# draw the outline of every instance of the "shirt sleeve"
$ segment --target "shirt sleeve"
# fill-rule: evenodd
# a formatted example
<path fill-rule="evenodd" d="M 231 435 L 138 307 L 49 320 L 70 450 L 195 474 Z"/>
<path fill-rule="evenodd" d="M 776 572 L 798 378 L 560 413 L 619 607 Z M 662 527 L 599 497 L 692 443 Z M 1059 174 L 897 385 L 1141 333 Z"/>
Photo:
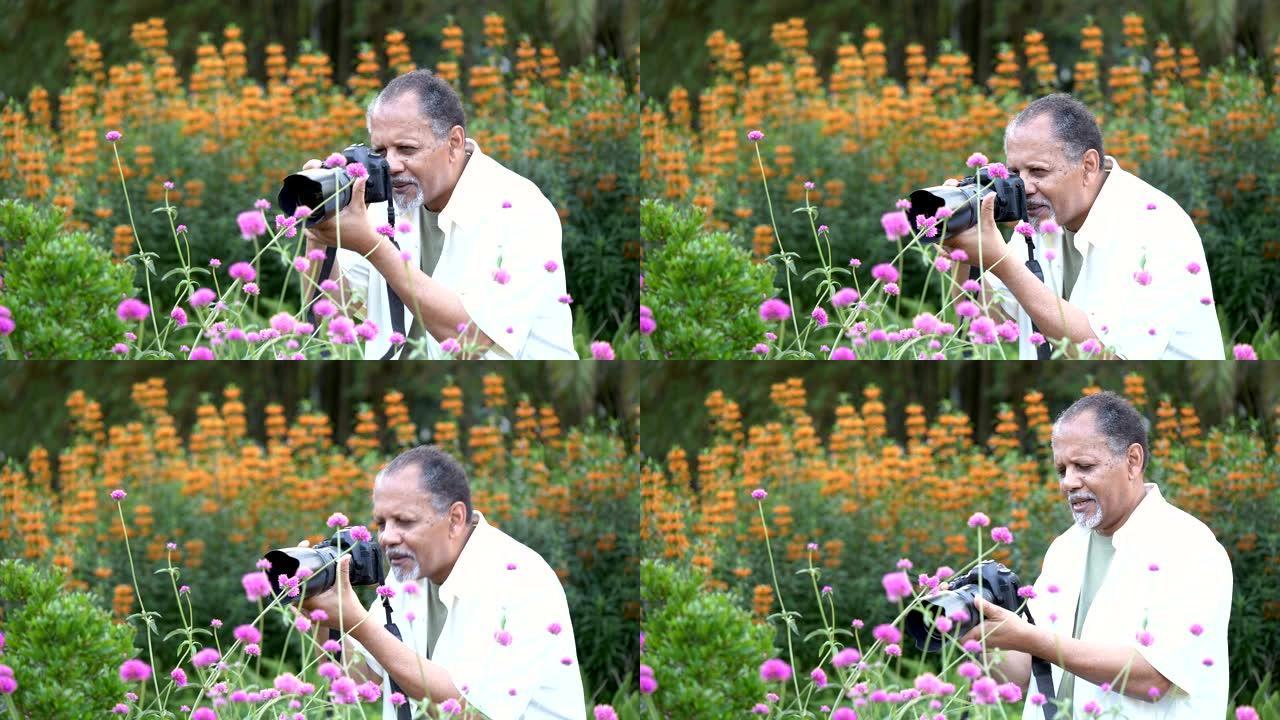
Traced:
<path fill-rule="evenodd" d="M 367 259 L 360 254 L 346 249 L 339 249 L 337 253 L 337 269 L 351 296 L 347 300 L 353 313 L 365 317 L 369 311 L 369 295 L 370 279 L 375 275 L 375 271 Z"/>
<path fill-rule="evenodd" d="M 579 673 L 567 606 L 562 590 L 552 574 L 550 580 L 540 578 L 535 584 L 542 589 L 534 590 L 531 582 L 517 607 L 495 608 L 488 614 L 488 623 L 472 624 L 466 631 L 466 644 L 473 649 L 448 670 L 469 704 L 493 720 L 508 720 L 523 716 L 539 688 L 561 685 L 555 676 L 560 673 Z M 550 631 L 553 622 L 561 626 L 555 634 Z"/>
<path fill-rule="evenodd" d="M 1214 542 L 1212 546 L 1199 553 L 1187 554 L 1175 560 L 1180 566 L 1161 566 L 1157 574 L 1162 576 L 1145 629 L 1149 634 L 1147 645 L 1136 638 L 1130 640 L 1141 655 L 1180 691 L 1188 695 L 1213 692 L 1213 672 L 1224 672 L 1227 665 L 1227 629 L 1231 609 L 1232 573 L 1230 562 L 1224 550 Z"/>
<path fill-rule="evenodd" d="M 1090 325 L 1096 336 L 1122 359 L 1222 359 L 1223 345 L 1220 337 L 1209 337 L 1200 328 L 1217 326 L 1213 306 L 1202 304 L 1201 299 L 1212 296 L 1202 244 L 1190 220 L 1183 217 L 1151 225 L 1149 236 L 1160 238 L 1160 243 L 1149 243 L 1144 265 L 1139 258 L 1129 267 L 1108 268 L 1111 301 L 1100 305 L 1088 314 Z M 1202 270 L 1193 274 L 1187 267 L 1193 264 Z"/>
<path fill-rule="evenodd" d="M 461 301 L 473 323 L 495 343 L 491 351 L 506 359 L 518 358 L 536 325 L 549 320 L 561 295 L 565 294 L 565 277 L 561 247 L 561 225 L 553 207 L 544 198 L 516 201 L 527 206 L 500 209 L 486 221 L 489 225 L 486 252 L 476 254 L 480 261 L 468 265 L 468 277 L 460 294 Z"/>

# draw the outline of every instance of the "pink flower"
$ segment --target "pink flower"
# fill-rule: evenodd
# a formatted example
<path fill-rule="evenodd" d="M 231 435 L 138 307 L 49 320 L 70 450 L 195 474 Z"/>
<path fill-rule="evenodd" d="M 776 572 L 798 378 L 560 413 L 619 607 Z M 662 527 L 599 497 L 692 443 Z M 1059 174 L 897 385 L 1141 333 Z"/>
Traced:
<path fill-rule="evenodd" d="M 336 168 L 345 168 L 347 161 L 345 157 L 341 153 L 333 152 L 324 160 L 324 166 L 331 169 Z"/>
<path fill-rule="evenodd" d="M 216 712 L 212 709 L 208 707 L 199 707 L 192 712 L 190 720 L 218 720 Z"/>
<path fill-rule="evenodd" d="M 1209 296 L 1204 296 L 1200 298 L 1200 304 L 1207 306 L 1213 304 L 1213 299 Z"/>
<path fill-rule="evenodd" d="M 752 142 L 758 142 L 764 138 L 764 133 L 758 130 L 753 130 L 747 133 L 748 140 Z"/>
<path fill-rule="evenodd" d="M 1257 360 L 1258 358 L 1255 349 L 1249 344 L 1236 344 L 1233 349 L 1233 355 L 1236 360 Z"/>
<path fill-rule="evenodd" d="M 233 636 L 238 640 L 244 643 L 257 643 L 261 642 L 262 637 L 261 633 L 254 625 L 238 625 L 233 632 Z"/>
<path fill-rule="evenodd" d="M 831 301 L 834 306 L 839 307 L 846 307 L 858 301 L 860 297 L 858 291 L 852 288 L 842 288 L 834 294 Z"/>
<path fill-rule="evenodd" d="M 642 335 L 650 335 L 655 331 L 657 326 L 652 314 L 652 310 L 645 305 L 641 305 L 640 309 L 639 328 Z"/>
<path fill-rule="evenodd" d="M 1141 270 L 1134 272 L 1133 277 L 1138 284 L 1142 286 L 1146 286 L 1150 284 L 1152 280 L 1150 272 L 1144 270 Z"/>
<path fill-rule="evenodd" d="M 170 672 L 170 676 L 174 682 L 175 686 L 180 687 L 185 687 L 188 683 L 188 679 L 185 671 L 181 668 L 176 668 Z"/>
<path fill-rule="evenodd" d="M 123 137 L 119 131 L 111 130 L 113 131 L 108 131 L 105 135 L 105 139 L 109 142 L 115 143 Z"/>
<path fill-rule="evenodd" d="M 1259 714 L 1252 706 L 1239 706 L 1235 712 L 1236 720 L 1259 720 Z"/>
<path fill-rule="evenodd" d="M 956 304 L 956 314 L 961 317 L 974 318 L 981 314 L 981 308 L 974 302 L 967 300 L 963 300 Z"/>
<path fill-rule="evenodd" d="M 1149 210 L 1155 210 L 1157 207 L 1156 203 L 1152 202 L 1148 202 L 1146 205 L 1146 209 Z"/>
<path fill-rule="evenodd" d="M 787 320 L 791 315 L 791 308 L 782 300 L 778 298 L 770 298 L 762 303 L 759 308 L 759 314 L 762 320 L 775 322 Z"/>
<path fill-rule="evenodd" d="M 1186 265 L 1186 269 L 1190 274 L 1195 275 L 1199 273 L 1202 269 L 1201 265 L 1197 262 L 1192 261 Z"/>
<path fill-rule="evenodd" d="M 458 352 L 462 349 L 459 343 L 455 338 L 448 338 L 440 344 L 441 350 L 447 354 L 453 354 Z"/>
<path fill-rule="evenodd" d="M 376 593 L 379 597 L 392 598 L 396 594 L 393 588 L 383 585 L 382 585 L 377 588 Z"/>
<path fill-rule="evenodd" d="M 1141 645 L 1148 647 L 1152 645 L 1154 641 L 1152 634 L 1148 631 L 1144 630 L 1136 633 L 1136 638 Z"/>
<path fill-rule="evenodd" d="M 852 349 L 848 347 L 841 346 L 834 349 L 831 353 L 829 357 L 830 360 L 856 360 L 856 355 Z"/>
<path fill-rule="evenodd" d="M 816 307 L 811 314 L 811 316 L 819 328 L 825 327 L 828 323 L 828 317 L 826 311 L 820 307 Z"/>
<path fill-rule="evenodd" d="M 889 295 L 893 296 L 897 296 L 900 292 L 900 288 L 896 282 L 887 282 L 883 287 L 884 292 Z"/>
<path fill-rule="evenodd" d="M 594 706 L 593 715 L 594 720 L 618 720 L 618 715 L 614 708 L 609 705 L 602 704 Z"/>
<path fill-rule="evenodd" d="M 767 682 L 784 682 L 790 678 L 792 674 L 792 669 L 788 663 L 778 658 L 771 658 L 760 665 L 759 672 L 761 679 Z"/>
<path fill-rule="evenodd" d="M 998 162 L 989 164 L 988 169 L 988 174 L 991 179 L 1007 179 L 1009 176 L 1009 172 L 1005 165 Z"/>
<path fill-rule="evenodd" d="M 512 637 L 510 632 L 504 629 L 495 632 L 494 636 L 499 645 L 508 646 L 512 643 Z"/>
<path fill-rule="evenodd" d="M 147 304 L 136 298 L 127 298 L 120 302 L 117 309 L 117 314 L 121 320 L 130 321 L 140 321 L 146 318 L 150 314 L 150 309 Z"/>
<path fill-rule="evenodd" d="M 957 670 L 959 675 L 968 679 L 973 680 L 981 676 L 982 672 L 982 667 L 971 661 L 966 661 L 959 666 Z"/>
<path fill-rule="evenodd" d="M 283 335 L 292 332 L 296 326 L 296 320 L 292 315 L 287 312 L 281 312 L 274 315 L 270 318 L 270 326 L 277 332 Z"/>
<path fill-rule="evenodd" d="M 327 317 L 337 313 L 337 308 L 329 299 L 321 298 L 314 303 L 312 308 L 316 316 L 321 317 Z"/>
<path fill-rule="evenodd" d="M 573 300 L 571 296 L 567 294 L 564 294 L 558 297 L 558 301 L 562 304 L 572 304 Z"/>
<path fill-rule="evenodd" d="M 1032 332 L 1028 337 L 1028 341 L 1033 345 L 1037 346 L 1043 344 L 1045 340 L 1044 336 L 1038 332 Z"/>
<path fill-rule="evenodd" d="M 845 648 L 836 654 L 832 661 L 833 665 L 838 668 L 844 668 L 855 664 L 861 660 L 860 652 L 855 648 Z"/>
<path fill-rule="evenodd" d="M 260 290 L 259 286 L 254 282 L 248 282 L 244 284 L 242 289 L 244 293 L 255 296 L 259 294 Z"/>
<path fill-rule="evenodd" d="M 769 349 L 767 345 L 763 343 L 758 343 L 753 347 L 752 352 L 757 355 L 767 355 Z"/>
<path fill-rule="evenodd" d="M 229 275 L 233 278 L 241 280 L 245 282 L 250 282 L 256 279 L 256 271 L 250 263 L 241 261 L 233 264 L 229 270 Z"/>
<path fill-rule="evenodd" d="M 371 533 L 366 526 L 358 525 L 359 526 L 354 526 L 349 529 L 350 534 L 353 539 L 358 542 L 369 542 L 372 538 Z"/>
<path fill-rule="evenodd" d="M 873 267 L 872 272 L 872 277 L 887 282 L 896 282 L 899 278 L 898 270 L 891 264 L 887 263 L 882 263 Z"/>
<path fill-rule="evenodd" d="M 1053 235 L 1059 233 L 1061 230 L 1060 226 L 1052 220 L 1046 219 L 1040 223 L 1040 233 L 1047 235 Z"/>
<path fill-rule="evenodd" d="M 981 512 L 974 512 L 968 520 L 967 523 L 969 527 L 987 527 L 990 523 L 988 516 Z"/>
<path fill-rule="evenodd" d="M 939 257 L 934 262 L 934 267 L 940 272 L 947 272 L 951 267 L 951 261 L 945 257 Z"/>
<path fill-rule="evenodd" d="M 899 571 L 886 574 L 882 577 L 882 585 L 890 602 L 896 602 L 912 595 L 912 584 L 905 572 Z"/>
<path fill-rule="evenodd" d="M 882 215 L 881 221 L 883 229 L 888 239 L 892 240 L 905 237 L 911 234 L 911 225 L 904 211 L 898 210 L 888 212 Z"/>
<path fill-rule="evenodd" d="M 114 500 L 118 502 L 123 500 L 127 495 L 127 493 L 121 489 L 117 489 L 110 492 L 110 497 Z"/>
<path fill-rule="evenodd" d="M 209 347 L 201 346 L 197 346 L 190 351 L 189 356 L 189 360 L 202 360 L 200 361 L 214 360 L 215 356 L 213 352 Z"/>
<path fill-rule="evenodd" d="M 346 515 L 340 512 L 333 512 L 326 522 L 327 526 L 334 528 L 343 528 L 345 527 L 350 523 Z"/>
<path fill-rule="evenodd" d="M 267 222 L 261 211 L 255 210 L 240 212 L 237 217 L 237 222 L 242 236 L 246 241 L 265 234 L 268 230 Z"/>
<path fill-rule="evenodd" d="M 356 162 L 350 162 L 345 165 L 344 170 L 352 179 L 367 177 L 368 175 L 368 170 L 362 163 Z"/>
<path fill-rule="evenodd" d="M 389 224 L 384 223 L 384 224 L 379 225 L 375 228 L 375 232 L 380 235 L 390 238 L 394 236 L 396 230 Z"/>
<path fill-rule="evenodd" d="M 509 283 L 511 276 L 507 270 L 503 268 L 497 268 L 492 274 L 494 281 L 501 285 Z"/>
<path fill-rule="evenodd" d="M 549 260 L 544 263 L 543 267 L 546 272 L 550 273 L 554 273 L 559 268 L 559 264 L 554 260 Z"/>
<path fill-rule="evenodd" d="M 1025 599 L 1033 599 L 1037 596 L 1033 586 L 1027 585 L 1019 588 L 1017 592 L 1018 596 Z"/>
<path fill-rule="evenodd" d="M 125 661 L 119 668 L 119 675 L 121 679 L 126 682 L 140 682 L 145 681 L 151 677 L 152 671 L 151 667 L 145 662 L 139 659 L 134 658 Z"/>
<path fill-rule="evenodd" d="M 1021 234 L 1027 237 L 1032 237 L 1035 233 L 1035 228 L 1029 223 L 1025 221 L 1020 221 L 1015 225 L 1014 232 L 1020 234 Z"/>
<path fill-rule="evenodd" d="M 190 294 L 189 303 L 194 307 L 200 307 L 208 305 L 218 298 L 213 290 L 206 288 L 198 288 Z"/>
<path fill-rule="evenodd" d="M 757 501 L 761 501 L 767 497 L 767 492 L 763 489 L 757 488 L 751 492 L 751 497 Z"/>
<path fill-rule="evenodd" d="M 609 342 L 605 341 L 596 341 L 591 343 L 591 350 L 593 358 L 597 360 L 615 360 L 615 353 Z"/>
<path fill-rule="evenodd" d="M 1000 526 L 1001 527 L 996 527 L 991 530 L 991 536 L 993 540 L 998 543 L 1011 544 L 1013 541 L 1013 536 L 1010 530 L 1006 527 Z"/>
<path fill-rule="evenodd" d="M 973 168 L 977 168 L 988 164 L 989 160 L 986 156 L 979 152 L 974 152 L 966 161 L 966 166 Z"/>
<path fill-rule="evenodd" d="M 1204 629 L 1202 625 L 1197 623 L 1190 626 L 1190 632 L 1195 636 L 1199 636 L 1203 633 Z"/>

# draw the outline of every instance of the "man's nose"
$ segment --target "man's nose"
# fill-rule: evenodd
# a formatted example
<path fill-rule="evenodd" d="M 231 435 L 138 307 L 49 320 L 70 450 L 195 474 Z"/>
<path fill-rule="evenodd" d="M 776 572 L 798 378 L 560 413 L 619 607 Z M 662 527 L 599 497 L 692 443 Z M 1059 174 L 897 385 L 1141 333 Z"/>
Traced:
<path fill-rule="evenodd" d="M 1059 483 L 1061 491 L 1066 495 L 1077 491 L 1084 486 L 1077 474 L 1069 468 L 1060 479 Z"/>

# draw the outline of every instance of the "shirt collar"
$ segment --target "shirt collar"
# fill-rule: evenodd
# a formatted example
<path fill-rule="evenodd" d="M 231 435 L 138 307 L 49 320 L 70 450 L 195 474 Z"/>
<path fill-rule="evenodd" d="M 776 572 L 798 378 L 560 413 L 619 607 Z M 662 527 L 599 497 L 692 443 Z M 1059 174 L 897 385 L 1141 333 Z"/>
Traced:
<path fill-rule="evenodd" d="M 1112 538 L 1113 544 L 1117 550 L 1137 544 L 1141 538 L 1148 536 L 1147 526 L 1154 522 L 1158 522 L 1160 507 L 1165 503 L 1158 486 L 1154 483 L 1144 483 L 1145 494 L 1124 524 L 1114 532 Z"/>
<path fill-rule="evenodd" d="M 495 529 L 487 523 L 480 511 L 473 510 L 475 526 L 448 576 L 439 588 L 440 599 L 448 606 L 452 604 L 452 600 L 480 587 L 476 582 L 477 578 L 483 579 L 477 573 L 477 569 L 484 564 L 489 537 Z"/>
<path fill-rule="evenodd" d="M 473 196 L 483 196 L 483 190 L 485 170 L 484 166 L 489 159 L 472 138 L 465 138 L 465 150 L 470 156 L 453 190 L 449 201 L 439 214 L 439 223 L 442 228 L 447 227 L 446 222 L 465 226 L 474 219 L 475 203 L 471 201 Z"/>
<path fill-rule="evenodd" d="M 1105 232 L 1110 223 L 1107 217 L 1111 205 L 1121 201 L 1118 196 L 1122 193 L 1119 180 L 1128 173 L 1121 168 L 1118 162 L 1113 156 L 1107 155 L 1104 159 L 1104 167 L 1108 177 L 1090 209 L 1085 221 L 1075 235 L 1075 240 L 1078 250 L 1091 245 L 1102 248 L 1113 234 Z"/>

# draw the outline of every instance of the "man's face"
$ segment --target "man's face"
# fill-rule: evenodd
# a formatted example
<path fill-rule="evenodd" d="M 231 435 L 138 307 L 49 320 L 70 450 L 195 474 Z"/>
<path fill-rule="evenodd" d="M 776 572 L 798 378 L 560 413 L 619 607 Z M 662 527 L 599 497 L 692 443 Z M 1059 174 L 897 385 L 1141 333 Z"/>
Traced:
<path fill-rule="evenodd" d="M 418 93 L 410 91 L 381 103 L 369 119 L 371 149 L 384 153 L 390 167 L 395 207 L 398 215 L 411 215 L 422 205 L 435 212 L 444 209 L 462 170 L 456 161 L 464 155 L 462 130 L 455 127 L 445 139 L 439 139 L 432 132 L 430 123 L 420 112 Z"/>
<path fill-rule="evenodd" d="M 420 469 L 410 466 L 393 475 L 384 476 L 373 488 L 373 527 L 377 530 L 379 543 L 395 577 L 400 582 L 438 576 L 443 569 L 452 567 L 453 561 L 449 535 L 449 514 L 437 512 L 431 505 L 431 496 L 420 489 L 418 477 Z"/>
<path fill-rule="evenodd" d="M 1019 175 L 1025 184 L 1029 218 L 1036 224 L 1053 217 L 1057 223 L 1074 231 L 1082 224 L 1096 195 L 1091 189 L 1090 182 L 1098 170 L 1099 159 L 1095 151 L 1087 151 L 1079 161 L 1071 162 L 1064 153 L 1062 145 L 1053 132 L 1051 115 L 1043 114 L 1019 125 L 1009 134 L 1006 144 L 1006 164 L 1011 172 Z"/>
<path fill-rule="evenodd" d="M 1052 439 L 1054 462 L 1058 472 L 1060 488 L 1066 499 L 1075 522 L 1083 528 L 1110 535 L 1123 524 L 1145 491 L 1142 479 L 1140 450 L 1133 446 L 1119 455 L 1112 451 L 1105 438 L 1097 429 L 1094 412 L 1086 412 L 1062 423 L 1057 427 Z"/>

